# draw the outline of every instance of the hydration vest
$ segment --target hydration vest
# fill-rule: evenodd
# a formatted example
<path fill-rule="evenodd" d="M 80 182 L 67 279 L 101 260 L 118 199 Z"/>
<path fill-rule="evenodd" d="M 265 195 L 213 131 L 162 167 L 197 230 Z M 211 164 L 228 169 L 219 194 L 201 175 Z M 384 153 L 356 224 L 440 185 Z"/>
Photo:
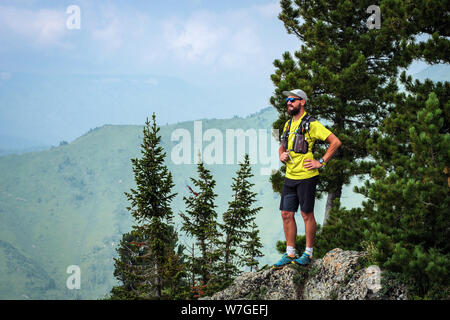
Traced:
<path fill-rule="evenodd" d="M 316 121 L 316 119 L 308 114 L 304 116 L 296 132 L 295 131 L 295 136 L 292 149 L 288 150 L 288 146 L 289 134 L 292 121 L 292 117 L 290 120 L 286 130 L 283 132 L 282 139 L 282 144 L 283 148 L 287 151 L 294 151 L 296 153 L 306 154 L 308 151 L 309 145 L 306 139 L 306 133 L 310 134 L 309 133 L 310 126 L 310 122 Z"/>

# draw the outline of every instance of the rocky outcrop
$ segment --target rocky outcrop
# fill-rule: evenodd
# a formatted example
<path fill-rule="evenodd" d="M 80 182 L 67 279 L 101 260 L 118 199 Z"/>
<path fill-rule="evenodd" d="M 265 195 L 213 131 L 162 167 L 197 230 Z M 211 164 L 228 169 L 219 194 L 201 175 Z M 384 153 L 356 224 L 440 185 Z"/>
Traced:
<path fill-rule="evenodd" d="M 362 259 L 366 253 L 355 251 L 347 251 L 337 248 L 329 252 L 321 259 L 315 259 L 309 267 L 287 266 L 280 270 L 269 269 L 256 272 L 250 272 L 241 274 L 230 287 L 211 296 L 202 299 L 221 300 L 250 300 L 254 299 L 259 300 L 328 300 L 332 299 L 343 300 L 407 300 L 406 287 L 400 285 L 383 291 L 382 280 L 383 273 L 376 265 L 362 268 Z"/>
<path fill-rule="evenodd" d="M 301 299 L 301 294 L 300 287 L 295 282 L 299 275 L 299 272 L 294 268 L 286 267 L 282 269 L 275 271 L 271 269 L 255 272 L 244 273 L 235 279 L 233 285 L 222 291 L 216 293 L 211 297 L 204 298 L 202 299 L 223 300 L 237 300 L 246 299 L 250 300 L 254 299 L 259 300 L 296 300 Z"/>

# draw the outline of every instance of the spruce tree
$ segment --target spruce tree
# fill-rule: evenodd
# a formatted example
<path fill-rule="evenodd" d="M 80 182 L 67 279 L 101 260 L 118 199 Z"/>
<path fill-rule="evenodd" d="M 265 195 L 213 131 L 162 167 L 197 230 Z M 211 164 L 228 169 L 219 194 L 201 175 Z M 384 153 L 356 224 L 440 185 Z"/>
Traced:
<path fill-rule="evenodd" d="M 152 115 L 152 125 L 147 118 L 143 131 L 143 140 L 140 151 L 143 157 L 131 159 L 136 188 L 124 193 L 131 204 L 128 208 L 136 222 L 131 233 L 124 235 L 118 250 L 119 258 L 116 262 L 116 268 L 120 269 L 115 272 L 126 288 L 130 288 L 129 283 L 139 282 L 134 288 L 136 296 L 161 299 L 166 280 L 170 282 L 165 276 L 169 261 L 173 261 L 175 246 L 176 233 L 173 226 L 173 213 L 170 205 L 176 194 L 171 191 L 174 185 L 172 176 L 164 162 L 166 155 L 160 144 L 161 138 L 157 133 L 161 130 L 156 124 L 156 115 Z M 139 240 L 132 243 L 130 240 Z M 133 259 L 129 258 L 130 253 Z M 169 256 L 173 260 L 168 260 Z"/>
<path fill-rule="evenodd" d="M 239 164 L 239 169 L 233 178 L 233 182 L 231 187 L 233 192 L 233 199 L 228 204 L 228 209 L 223 215 L 223 223 L 221 227 L 224 235 L 224 239 L 221 244 L 222 248 L 223 260 L 221 268 L 222 273 L 221 277 L 224 281 L 224 285 L 230 284 L 234 278 L 240 271 L 239 266 L 247 265 L 252 268 L 258 265 L 256 258 L 262 255 L 259 250 L 262 246 L 258 234 L 259 232 L 254 223 L 255 216 L 261 209 L 261 207 L 253 208 L 257 194 L 251 190 L 254 184 L 249 181 L 254 176 L 251 171 L 250 160 L 248 154 L 245 154 L 243 162 Z"/>
<path fill-rule="evenodd" d="M 335 200 L 341 198 L 343 186 L 350 183 L 352 176 L 369 173 L 373 163 L 366 160 L 368 156 L 365 142 L 388 114 L 389 100 L 384 99 L 396 91 L 395 78 L 399 66 L 406 66 L 411 59 L 411 55 L 406 47 L 407 41 L 398 34 L 396 25 L 384 19 L 380 29 L 369 29 L 366 22 L 370 15 L 365 11 L 373 2 L 367 1 L 280 0 L 282 12 L 278 15 L 289 34 L 295 35 L 301 43 L 300 49 L 292 55 L 286 51 L 281 59 L 274 60 L 275 72 L 271 77 L 275 87 L 275 95 L 270 98 L 270 102 L 279 112 L 279 118 L 272 126 L 281 133 L 284 125 L 288 118 L 285 98 L 281 92 L 298 88 L 304 90 L 308 96 L 307 111 L 324 123 L 342 141 L 342 145 L 334 157 L 321 172 L 321 179 L 317 189 L 319 198 L 322 192 L 328 192 L 323 225 L 325 224 Z M 283 179 L 283 172 L 276 172 L 271 179 L 274 190 L 280 192 Z M 325 152 L 324 144 L 317 144 L 314 158 L 319 159 Z"/>
<path fill-rule="evenodd" d="M 141 257 L 145 254 L 144 245 L 146 240 L 143 235 L 135 230 L 132 231 L 123 235 L 117 250 L 118 254 L 118 258 L 114 258 L 114 277 L 122 284 L 112 287 L 109 298 L 116 300 L 128 300 L 143 299 L 148 296 L 150 290 L 146 284 L 146 280 L 142 271 L 145 270 L 145 263 Z"/>
<path fill-rule="evenodd" d="M 186 232 L 188 236 L 193 238 L 195 245 L 192 250 L 191 255 L 186 256 L 188 266 L 195 281 L 201 280 L 202 285 L 211 285 L 210 280 L 216 277 L 217 265 L 220 255 L 218 248 L 218 243 L 220 235 L 218 228 L 217 216 L 215 201 L 217 194 L 214 193 L 215 181 L 209 170 L 205 167 L 202 161 L 197 164 L 198 179 L 191 177 L 192 187 L 188 186 L 190 190 L 189 197 L 183 197 L 186 204 L 186 213 L 179 213 L 183 220 L 181 230 Z M 191 283 L 193 287 L 199 283 Z"/>
<path fill-rule="evenodd" d="M 264 256 L 261 250 L 263 247 L 259 233 L 258 225 L 253 221 L 249 228 L 249 231 L 247 231 L 247 236 L 244 242 L 241 247 L 243 252 L 241 258 L 245 266 L 249 267 L 250 272 L 258 270 L 259 263 L 260 262 L 256 259 Z"/>

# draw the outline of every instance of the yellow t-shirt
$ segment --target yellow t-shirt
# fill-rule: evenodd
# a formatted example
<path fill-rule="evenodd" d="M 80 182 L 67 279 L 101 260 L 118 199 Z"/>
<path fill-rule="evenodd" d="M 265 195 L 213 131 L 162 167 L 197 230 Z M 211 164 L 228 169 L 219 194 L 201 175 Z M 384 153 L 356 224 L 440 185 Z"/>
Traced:
<path fill-rule="evenodd" d="M 313 155 L 312 151 L 315 141 L 319 139 L 325 141 L 331 132 L 318 121 L 311 121 L 309 131 L 305 134 L 308 145 L 308 152 L 305 154 L 296 153 L 291 150 L 289 153 L 294 163 L 294 165 L 289 157 L 286 163 L 286 178 L 297 180 L 302 179 L 307 179 L 319 175 L 318 169 L 307 170 L 303 165 L 304 159 L 313 159 Z M 306 112 L 296 121 L 292 121 L 289 134 L 288 145 L 289 150 L 293 149 L 293 144 L 296 132 L 303 118 L 307 113 Z M 283 132 L 287 129 L 289 123 L 289 119 L 285 124 Z"/>

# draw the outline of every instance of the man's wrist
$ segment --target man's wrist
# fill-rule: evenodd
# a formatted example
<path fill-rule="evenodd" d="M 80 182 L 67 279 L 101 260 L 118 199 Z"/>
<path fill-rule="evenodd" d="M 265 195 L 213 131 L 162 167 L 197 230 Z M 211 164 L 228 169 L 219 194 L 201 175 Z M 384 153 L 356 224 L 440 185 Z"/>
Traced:
<path fill-rule="evenodd" d="M 319 162 L 322 166 L 323 168 L 326 164 L 326 163 L 324 159 L 322 158 L 320 158 Z"/>

